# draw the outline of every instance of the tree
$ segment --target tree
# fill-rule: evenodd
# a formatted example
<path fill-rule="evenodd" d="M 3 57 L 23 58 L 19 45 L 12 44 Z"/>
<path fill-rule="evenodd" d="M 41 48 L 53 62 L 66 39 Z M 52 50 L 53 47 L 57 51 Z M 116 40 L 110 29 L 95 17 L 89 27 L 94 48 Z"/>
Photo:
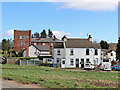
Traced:
<path fill-rule="evenodd" d="M 120 36 L 119 38 L 116 51 L 116 59 L 120 61 Z"/>
<path fill-rule="evenodd" d="M 46 38 L 47 36 L 45 29 L 41 32 L 41 38 Z"/>
<path fill-rule="evenodd" d="M 102 40 L 100 43 L 100 44 L 103 50 L 104 49 L 109 49 L 109 44 L 105 41 Z"/>
<path fill-rule="evenodd" d="M 4 39 L 2 41 L 2 48 L 3 52 L 7 50 L 7 41 L 8 40 Z"/>
<path fill-rule="evenodd" d="M 39 33 L 37 32 L 33 34 L 35 35 L 34 36 L 35 38 L 39 38 Z"/>
<path fill-rule="evenodd" d="M 32 33 L 32 38 L 34 38 L 33 34 Z"/>
<path fill-rule="evenodd" d="M 53 34 L 51 30 L 49 28 L 48 31 L 48 35 L 51 39 L 53 35 Z"/>

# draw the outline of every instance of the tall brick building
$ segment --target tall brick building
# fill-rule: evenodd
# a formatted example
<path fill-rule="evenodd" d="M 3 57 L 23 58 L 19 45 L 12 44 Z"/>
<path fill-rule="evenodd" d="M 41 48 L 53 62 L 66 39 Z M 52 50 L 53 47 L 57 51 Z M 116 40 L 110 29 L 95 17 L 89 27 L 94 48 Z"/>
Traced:
<path fill-rule="evenodd" d="M 27 49 L 27 55 L 28 57 L 28 52 L 29 52 L 28 48 L 31 43 L 31 30 L 26 31 L 18 30 L 14 30 L 14 49 L 16 52 L 20 52 L 23 48 L 26 49 Z"/>

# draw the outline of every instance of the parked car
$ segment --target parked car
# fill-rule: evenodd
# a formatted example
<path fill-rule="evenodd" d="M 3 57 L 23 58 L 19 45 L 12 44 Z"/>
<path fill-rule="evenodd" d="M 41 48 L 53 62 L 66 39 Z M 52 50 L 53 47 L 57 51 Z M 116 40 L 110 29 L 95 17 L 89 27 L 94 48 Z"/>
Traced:
<path fill-rule="evenodd" d="M 86 63 L 84 67 L 84 69 L 91 69 L 91 70 L 95 68 L 93 64 L 89 63 Z"/>
<path fill-rule="evenodd" d="M 120 70 L 120 65 L 114 65 L 113 67 L 112 65 L 112 70 L 117 70 L 115 71 Z"/>
<path fill-rule="evenodd" d="M 105 59 L 103 59 L 102 62 L 100 69 L 104 70 L 108 70 L 111 71 L 111 59 L 107 58 Z"/>

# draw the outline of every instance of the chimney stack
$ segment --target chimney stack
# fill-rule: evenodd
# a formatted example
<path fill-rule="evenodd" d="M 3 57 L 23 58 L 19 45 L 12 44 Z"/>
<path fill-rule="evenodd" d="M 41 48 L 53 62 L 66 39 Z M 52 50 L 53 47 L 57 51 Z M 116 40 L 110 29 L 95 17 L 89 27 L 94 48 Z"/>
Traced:
<path fill-rule="evenodd" d="M 40 40 L 40 37 L 37 39 Z"/>
<path fill-rule="evenodd" d="M 88 40 L 91 41 L 92 41 L 92 37 L 93 36 L 89 35 Z"/>

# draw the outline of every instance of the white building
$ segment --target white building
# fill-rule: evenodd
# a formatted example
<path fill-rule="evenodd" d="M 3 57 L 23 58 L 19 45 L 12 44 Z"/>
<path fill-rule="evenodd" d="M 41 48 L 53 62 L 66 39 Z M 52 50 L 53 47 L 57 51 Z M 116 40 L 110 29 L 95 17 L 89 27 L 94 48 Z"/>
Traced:
<path fill-rule="evenodd" d="M 50 49 L 49 45 L 30 45 L 29 48 L 29 57 L 33 57 L 44 56 L 52 56 L 50 53 Z M 23 57 L 26 57 L 26 50 L 24 50 L 23 53 Z"/>
<path fill-rule="evenodd" d="M 101 62 L 101 48 L 99 44 L 96 44 L 92 43 L 91 39 L 93 38 L 90 35 L 88 39 L 72 38 L 68 38 L 64 37 L 63 39 L 64 41 L 64 45 L 60 44 L 62 45 L 54 45 L 53 53 L 53 57 L 55 61 L 53 62 L 60 64 L 62 68 L 67 68 L 84 67 L 84 65 L 85 63 L 89 63 L 99 65 Z"/>
<path fill-rule="evenodd" d="M 102 50 L 103 54 L 103 59 L 109 58 L 111 61 L 116 61 L 116 52 L 113 50 L 106 50 L 104 49 Z"/>

